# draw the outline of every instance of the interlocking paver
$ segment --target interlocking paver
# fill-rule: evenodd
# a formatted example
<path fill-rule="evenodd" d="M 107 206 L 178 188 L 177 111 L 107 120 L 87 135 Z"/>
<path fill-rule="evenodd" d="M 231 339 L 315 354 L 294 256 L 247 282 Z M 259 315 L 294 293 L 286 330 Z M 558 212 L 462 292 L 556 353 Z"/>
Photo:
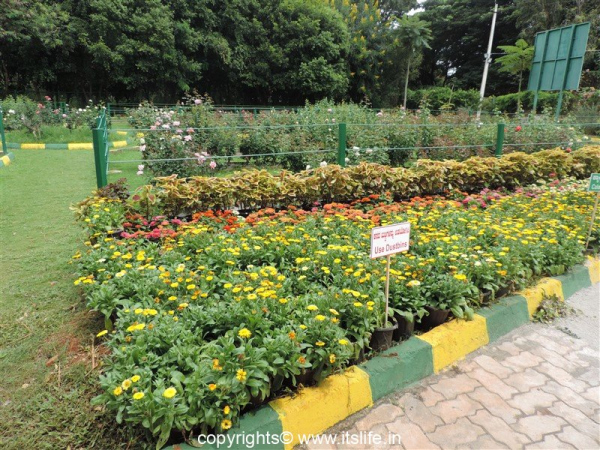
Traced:
<path fill-rule="evenodd" d="M 517 419 L 522 413 L 520 410 L 512 407 L 503 399 L 498 395 L 482 387 L 475 390 L 474 392 L 467 394 L 486 408 L 492 415 L 501 419 L 508 424 L 516 423 Z"/>
<path fill-rule="evenodd" d="M 419 426 L 412 423 L 403 422 L 398 420 L 387 425 L 387 429 L 391 432 L 399 435 L 401 438 L 403 448 L 410 450 L 419 450 L 440 449 L 440 447 L 430 441 L 423 431 Z"/>
<path fill-rule="evenodd" d="M 542 440 L 545 435 L 557 432 L 561 430 L 562 426 L 567 424 L 565 420 L 559 417 L 553 416 L 546 413 L 545 414 L 537 413 L 537 414 L 519 418 L 516 424 L 511 425 L 514 430 L 518 432 L 526 435 L 534 442 Z"/>
<path fill-rule="evenodd" d="M 438 416 L 447 424 L 451 424 L 461 417 L 467 417 L 473 415 L 479 410 L 483 409 L 482 405 L 468 397 L 465 393 L 452 400 L 447 400 L 440 402 L 429 409 L 432 413 Z"/>
<path fill-rule="evenodd" d="M 410 393 L 402 396 L 398 402 L 398 406 L 402 407 L 406 416 L 414 423 L 418 423 L 425 432 L 433 432 L 437 426 L 443 424 L 442 420 L 431 412 L 430 408 L 426 407 L 421 400 L 419 400 L 414 394 Z"/>
<path fill-rule="evenodd" d="M 435 432 L 428 435 L 428 438 L 433 442 L 445 449 L 454 449 L 462 445 L 466 445 L 474 441 L 480 436 L 486 434 L 484 429 L 472 423 L 466 418 L 461 418 L 451 425 L 444 425 L 436 428 Z"/>
<path fill-rule="evenodd" d="M 600 428 L 599 424 L 576 409 L 572 408 L 561 402 L 557 402 L 553 407 L 549 408 L 549 411 L 556 416 L 560 417 L 567 421 L 571 426 L 576 427 L 578 431 L 596 439 L 600 438 Z"/>
<path fill-rule="evenodd" d="M 594 438 L 582 433 L 571 426 L 563 427 L 563 430 L 555 436 L 561 441 L 572 445 L 576 448 L 581 450 L 584 449 L 595 449 L 600 448 L 600 444 L 599 435 Z"/>
<path fill-rule="evenodd" d="M 545 384 L 549 379 L 544 375 L 531 368 L 529 368 L 519 372 L 518 372 L 510 376 L 505 379 L 505 383 L 513 387 L 521 392 L 525 392 L 529 391 L 534 388 L 539 387 Z"/>
<path fill-rule="evenodd" d="M 476 380 L 463 373 L 457 375 L 451 372 L 442 378 L 436 383 L 431 385 L 431 388 L 442 394 L 448 399 L 453 399 L 458 395 L 473 391 L 475 389 L 480 386 L 480 383 Z"/>
<path fill-rule="evenodd" d="M 562 386 L 553 381 L 551 381 L 540 388 L 541 390 L 554 395 L 565 404 L 577 409 L 589 417 L 593 417 L 598 406 L 598 403 L 586 399 L 568 387 Z"/>
<path fill-rule="evenodd" d="M 533 354 L 528 351 L 523 351 L 518 355 L 509 357 L 503 361 L 503 364 L 508 367 L 527 368 L 537 367 L 543 360 L 542 358 Z"/>
<path fill-rule="evenodd" d="M 366 431 L 370 429 L 375 425 L 388 423 L 398 417 L 404 414 L 403 410 L 396 405 L 388 404 L 381 404 L 372 410 L 369 415 L 356 422 L 355 426 L 358 431 Z"/>
<path fill-rule="evenodd" d="M 563 369 L 547 362 L 543 362 L 536 367 L 537 371 L 544 374 L 548 377 L 555 380 L 557 383 L 571 387 L 573 387 L 576 392 L 580 392 L 586 389 L 586 384 L 582 381 L 575 378 L 569 373 Z"/>
<path fill-rule="evenodd" d="M 497 377 L 504 378 L 510 376 L 513 372 L 510 367 L 500 363 L 495 360 L 488 355 L 483 354 L 474 358 L 473 361 L 479 366 L 485 370 L 497 376 Z"/>
<path fill-rule="evenodd" d="M 510 399 L 514 394 L 518 393 L 517 389 L 510 386 L 505 383 L 496 376 L 482 369 L 477 369 L 467 374 L 471 377 L 485 387 L 489 391 L 495 393 L 505 399 Z"/>
<path fill-rule="evenodd" d="M 491 415 L 487 410 L 480 410 L 474 415 L 470 417 L 470 421 L 480 426 L 497 441 L 506 445 L 510 448 L 519 448 L 532 441 L 528 437 L 520 433 L 514 432 L 506 422 L 499 418 Z"/>
<path fill-rule="evenodd" d="M 546 408 L 552 406 L 553 403 L 557 401 L 557 398 L 553 395 L 536 388 L 535 388 L 530 391 L 520 394 L 515 395 L 513 398 L 507 401 L 509 405 L 520 410 L 525 414 L 533 414 L 541 408 Z"/>
<path fill-rule="evenodd" d="M 524 447 L 527 450 L 541 449 L 556 450 L 558 449 L 563 450 L 585 450 L 583 449 L 575 449 L 575 447 L 560 441 L 556 436 L 552 435 L 546 435 L 542 441 L 531 444 Z"/>

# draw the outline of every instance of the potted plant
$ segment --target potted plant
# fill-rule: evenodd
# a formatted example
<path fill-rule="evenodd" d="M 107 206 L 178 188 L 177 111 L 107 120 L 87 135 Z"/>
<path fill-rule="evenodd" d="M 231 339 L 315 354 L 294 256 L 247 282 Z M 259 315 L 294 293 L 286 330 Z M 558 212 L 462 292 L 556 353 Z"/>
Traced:
<path fill-rule="evenodd" d="M 395 310 L 386 304 L 382 307 L 378 308 L 377 315 L 377 326 L 374 330 L 370 340 L 370 348 L 374 351 L 382 351 L 388 349 L 392 344 L 394 331 L 399 327 L 394 318 Z"/>
<path fill-rule="evenodd" d="M 431 280 L 424 284 L 422 290 L 427 303 L 425 307 L 428 313 L 423 319 L 422 322 L 424 329 L 429 329 L 440 325 L 446 321 L 451 312 L 455 318 L 463 318 L 472 319 L 474 312 L 470 305 L 477 294 L 477 289 L 473 284 L 469 282 L 464 274 L 431 274 Z"/>

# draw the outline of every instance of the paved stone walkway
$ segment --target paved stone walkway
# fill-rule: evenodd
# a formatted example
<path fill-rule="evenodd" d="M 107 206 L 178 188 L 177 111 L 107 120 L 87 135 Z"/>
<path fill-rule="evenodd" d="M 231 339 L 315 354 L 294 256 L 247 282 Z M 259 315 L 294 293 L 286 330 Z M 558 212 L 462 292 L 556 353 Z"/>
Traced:
<path fill-rule="evenodd" d="M 382 399 L 371 409 L 356 414 L 329 430 L 328 434 L 336 433 L 356 436 L 364 443 L 356 445 L 307 444 L 306 449 L 360 449 L 383 448 L 430 449 L 600 449 L 600 380 L 598 351 L 585 341 L 566 333 L 556 326 L 531 324 L 514 331 L 498 341 L 477 351 L 448 370 L 424 380 L 413 388 Z M 387 442 L 377 445 L 366 439 L 369 432 L 382 436 L 384 441 L 391 439 L 390 432 L 400 435 L 402 445 Z"/>

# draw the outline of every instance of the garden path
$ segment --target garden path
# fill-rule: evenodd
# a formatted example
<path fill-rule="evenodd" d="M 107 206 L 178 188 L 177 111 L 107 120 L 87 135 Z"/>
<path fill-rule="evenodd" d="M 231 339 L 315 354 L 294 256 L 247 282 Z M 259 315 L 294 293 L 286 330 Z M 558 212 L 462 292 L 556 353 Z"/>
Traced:
<path fill-rule="evenodd" d="M 496 342 L 477 351 L 447 370 L 423 380 L 412 388 L 381 399 L 371 409 L 357 413 L 329 430 L 326 434 L 337 435 L 337 442 L 353 440 L 364 443 L 355 445 L 311 443 L 305 449 L 370 449 L 374 448 L 435 449 L 600 449 L 600 382 L 598 344 L 598 328 L 600 285 L 596 285 L 576 293 L 568 302 L 578 306 L 584 305 L 590 308 L 575 316 L 560 320 L 550 325 L 530 324 L 515 330 Z M 375 445 L 373 435 L 381 436 L 382 443 Z"/>

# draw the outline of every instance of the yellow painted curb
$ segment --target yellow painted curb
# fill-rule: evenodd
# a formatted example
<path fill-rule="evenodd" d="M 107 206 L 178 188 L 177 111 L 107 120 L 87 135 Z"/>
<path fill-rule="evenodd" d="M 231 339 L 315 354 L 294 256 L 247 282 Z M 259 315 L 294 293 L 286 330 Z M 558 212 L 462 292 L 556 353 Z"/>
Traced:
<path fill-rule="evenodd" d="M 600 258 L 596 258 L 589 256 L 588 257 L 589 263 L 587 264 L 589 272 L 590 278 L 592 284 L 599 283 L 600 281 Z"/>
<path fill-rule="evenodd" d="M 127 145 L 127 141 L 125 140 L 123 141 L 113 141 L 112 146 L 114 148 L 126 147 Z"/>
<path fill-rule="evenodd" d="M 24 143 L 20 144 L 20 149 L 45 149 L 45 144 L 31 143 Z"/>
<path fill-rule="evenodd" d="M 293 437 L 293 441 L 285 445 L 286 450 L 291 449 L 300 442 L 299 436 L 320 433 L 358 411 L 372 405 L 372 396 L 368 374 L 354 365 L 342 374 L 333 375 L 323 380 L 318 387 L 302 389 L 297 396 L 278 399 L 270 402 L 270 406 L 277 412 L 281 421 L 283 431 L 291 433 Z"/>
<path fill-rule="evenodd" d="M 93 143 L 68 143 L 68 150 L 92 150 L 93 148 Z"/>
<path fill-rule="evenodd" d="M 5 167 L 11 164 L 11 160 L 10 160 L 9 156 L 5 155 L 7 156 L 2 156 L 1 159 Z"/>
<path fill-rule="evenodd" d="M 116 134 L 119 135 L 125 135 L 125 136 L 129 133 L 125 131 L 117 131 Z"/>
<path fill-rule="evenodd" d="M 531 318 L 538 308 L 544 296 L 549 296 L 554 295 L 564 301 L 564 297 L 562 287 L 562 283 L 558 280 L 550 278 L 544 278 L 534 286 L 526 289 L 518 294 L 522 295 L 526 299 L 530 318 Z"/>
<path fill-rule="evenodd" d="M 489 337 L 485 317 L 475 314 L 473 321 L 457 320 L 453 320 L 435 328 L 433 330 L 416 337 L 428 343 L 432 346 L 434 372 L 436 373 L 458 360 L 463 358 L 470 353 L 489 343 Z"/>

